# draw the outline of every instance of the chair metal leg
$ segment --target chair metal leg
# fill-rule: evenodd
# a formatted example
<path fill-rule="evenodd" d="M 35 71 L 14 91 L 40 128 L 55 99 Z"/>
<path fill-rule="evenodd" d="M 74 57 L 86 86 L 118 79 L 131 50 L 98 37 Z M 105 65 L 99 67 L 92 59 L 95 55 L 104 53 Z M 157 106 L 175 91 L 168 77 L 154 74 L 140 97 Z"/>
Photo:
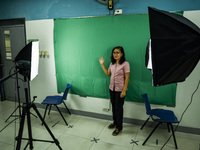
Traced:
<path fill-rule="evenodd" d="M 162 122 L 159 122 L 152 131 L 143 143 L 142 145 L 146 145 L 145 144 L 154 132 L 156 129 L 161 123 Z"/>
<path fill-rule="evenodd" d="M 140 129 L 141 131 L 143 128 L 149 120 L 150 118 L 150 116 L 149 116 Z"/>
<path fill-rule="evenodd" d="M 167 123 L 168 132 L 170 132 L 170 126 L 169 128 L 170 123 Z"/>
<path fill-rule="evenodd" d="M 63 103 L 65 106 L 69 114 L 71 115 L 71 113 L 66 105 L 64 101 L 63 102 Z"/>
<path fill-rule="evenodd" d="M 50 113 L 52 105 L 51 104 L 49 110 L 48 115 L 50 115 Z"/>
<path fill-rule="evenodd" d="M 68 124 L 65 119 L 57 105 L 55 105 L 60 114 L 67 126 L 68 126 Z"/>
<path fill-rule="evenodd" d="M 177 148 L 178 150 L 178 148 L 176 140 L 174 131 L 172 123 L 169 123 L 169 124 L 171 127 L 173 137 L 176 150 Z"/>
<path fill-rule="evenodd" d="M 46 114 L 49 104 L 47 104 L 45 110 L 43 118 L 44 121 L 45 119 Z M 43 123 L 42 124 L 43 126 Z"/>

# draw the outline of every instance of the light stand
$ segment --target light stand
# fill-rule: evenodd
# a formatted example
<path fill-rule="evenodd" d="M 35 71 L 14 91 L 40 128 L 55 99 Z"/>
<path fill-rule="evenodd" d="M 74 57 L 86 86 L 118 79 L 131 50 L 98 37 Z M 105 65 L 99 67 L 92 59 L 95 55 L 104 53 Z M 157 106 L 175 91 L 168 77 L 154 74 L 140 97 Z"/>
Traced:
<path fill-rule="evenodd" d="M 4 100 L 4 90 L 3 90 L 3 85 L 2 84 L 0 84 L 0 101 L 3 101 Z M 3 77 L 3 73 L 2 70 L 4 65 L 3 64 L 1 64 L 1 58 L 0 58 L 0 78 L 2 78 Z M 0 56 L 1 57 L 1 56 Z"/>
<path fill-rule="evenodd" d="M 17 117 L 12 115 L 17 111 L 18 108 L 19 110 L 19 116 L 21 119 L 21 106 L 22 108 L 20 101 L 19 87 L 20 89 L 19 85 L 18 80 L 18 74 L 19 70 L 18 73 L 16 69 L 16 72 L 13 74 L 16 74 L 16 77 L 17 89 L 18 103 L 18 105 L 8 118 L 7 118 L 5 122 L 7 122 L 10 118 L 11 117 Z"/>
<path fill-rule="evenodd" d="M 30 103 L 30 88 L 29 81 L 27 81 L 27 74 L 28 72 L 25 68 L 25 71 L 20 68 L 12 74 L 8 76 L 1 79 L 0 78 L 0 83 L 3 82 L 13 76 L 16 75 L 18 81 L 18 78 L 17 73 L 22 73 L 20 74 L 24 75 L 24 82 L 27 82 L 28 84 L 28 88 L 24 88 L 25 92 L 25 96 L 26 102 L 21 106 L 19 101 L 19 106 L 18 106 L 20 113 L 20 118 L 21 118 L 20 122 L 20 126 L 18 136 L 16 137 L 17 145 L 16 150 L 20 150 L 21 145 L 21 141 L 24 140 L 28 140 L 28 142 L 26 146 L 30 145 L 30 149 L 33 149 L 33 141 L 47 142 L 54 143 L 57 145 L 60 150 L 62 150 L 62 149 L 59 144 L 59 141 L 56 139 L 51 131 L 44 120 L 43 119 L 41 115 L 37 109 L 36 105 L 33 103 L 35 99 L 36 97 L 35 95 L 32 103 L 31 101 Z M 39 117 L 46 129 L 49 133 L 53 140 L 53 141 L 46 140 L 34 139 L 33 139 L 32 135 L 31 124 L 31 120 L 30 113 L 31 115 L 30 109 L 33 108 L 37 115 Z M 25 120 L 25 116 L 27 116 L 28 133 L 28 137 L 30 138 L 22 138 L 24 126 Z M 22 107 L 22 114 L 21 116 L 21 112 L 20 107 Z M 12 114 L 10 116 L 18 109 L 16 108 Z"/>
<path fill-rule="evenodd" d="M 18 107 L 19 109 L 19 117 L 20 115 L 19 119 L 21 119 L 21 107 L 19 94 L 19 90 L 18 87 L 19 89 L 18 82 L 18 74 L 19 70 L 17 71 L 16 69 L 15 72 L 12 74 L 6 77 L 0 79 L 0 83 L 5 81 L 10 78 L 16 74 L 17 84 L 18 99 L 19 106 L 18 104 L 18 106 L 6 120 L 5 122 L 7 122 L 10 117 L 17 117 L 12 115 L 17 111 Z M 15 120 L 17 119 L 15 119 L 12 121 L 4 127 L 1 131 L 2 131 L 8 126 Z M 2 85 L 1 83 L 0 85 Z"/>
<path fill-rule="evenodd" d="M 61 148 L 58 140 L 56 139 L 44 120 L 37 109 L 36 105 L 33 103 L 36 97 L 36 96 L 33 97 L 33 101 L 31 103 L 30 96 L 30 88 L 29 81 L 31 81 L 36 77 L 38 73 L 39 57 L 39 41 L 34 41 L 36 42 L 31 42 L 26 45 L 18 54 L 13 61 L 17 63 L 16 68 L 18 69 L 17 74 L 18 72 L 24 77 L 24 81 L 25 83 L 27 82 L 28 87 L 25 86 L 24 88 L 25 94 L 25 98 L 26 100 L 22 107 L 22 113 L 20 122 L 20 126 L 19 130 L 18 135 L 16 138 L 17 144 L 16 150 L 20 150 L 22 140 L 28 140 L 28 142 L 25 148 L 25 150 L 28 145 L 30 146 L 30 149 L 33 149 L 33 141 L 48 142 L 55 143 L 58 147 L 61 150 L 63 149 Z M 31 120 L 30 113 L 31 115 L 30 109 L 33 108 L 37 115 L 40 119 L 44 125 L 46 129 L 49 133 L 53 140 L 54 141 L 43 140 L 37 139 L 33 139 L 32 134 L 31 124 Z M 27 116 L 28 136 L 28 138 L 23 138 L 23 132 L 25 120 L 26 115 Z M 10 77 L 5 77 L 7 78 L 0 79 L 0 83 L 1 82 L 5 80 Z"/>
<path fill-rule="evenodd" d="M 16 74 L 17 87 L 18 101 L 18 105 L 15 109 L 10 115 L 9 117 L 8 115 L 8 117 L 5 122 L 6 122 L 12 117 L 20 116 L 18 117 L 21 118 L 21 109 L 22 107 L 20 99 L 19 88 L 20 88 L 18 80 L 18 74 L 19 70 Z M 19 110 L 19 115 L 13 115 L 17 110 L 18 108 Z M 31 113 L 31 114 L 37 118 L 37 116 L 35 116 L 35 115 Z"/>
<path fill-rule="evenodd" d="M 24 82 L 27 83 L 27 88 L 25 85 L 24 89 L 25 93 L 25 98 L 26 100 L 22 107 L 22 113 L 21 117 L 19 130 L 18 135 L 16 138 L 17 143 L 16 150 L 20 150 L 22 140 L 28 140 L 28 142 L 25 148 L 29 145 L 30 149 L 33 149 L 33 141 L 47 142 L 54 143 L 57 145 L 60 150 L 63 150 L 60 146 L 59 141 L 56 139 L 44 120 L 41 115 L 37 109 L 36 105 L 33 103 L 36 97 L 36 96 L 33 97 L 33 101 L 31 103 L 30 96 L 30 88 L 29 81 L 31 81 L 36 77 L 38 73 L 39 57 L 39 41 L 34 41 L 36 42 L 31 42 L 26 45 L 18 54 L 15 58 L 14 61 L 17 65 L 16 64 L 17 71 L 13 74 L 0 80 L 0 82 L 2 82 L 6 80 L 10 77 L 19 72 L 24 78 Z M 46 129 L 49 133 L 53 140 L 54 141 L 35 139 L 33 139 L 32 135 L 31 122 L 31 118 L 30 113 L 31 115 L 30 109 L 33 108 L 37 115 L 39 117 Z M 23 132 L 25 120 L 26 115 L 27 116 L 28 136 L 28 138 L 23 138 Z"/>
<path fill-rule="evenodd" d="M 17 138 L 16 136 L 17 144 L 16 150 L 20 150 L 21 145 L 21 141 L 24 140 L 28 140 L 26 147 L 29 145 L 31 150 L 32 148 L 33 150 L 33 141 L 47 142 L 54 143 L 57 145 L 60 150 L 62 150 L 62 149 L 59 144 L 59 141 L 56 139 L 51 131 L 44 120 L 43 119 L 37 108 L 35 104 L 33 103 L 36 97 L 35 95 L 34 98 L 32 102 L 30 100 L 30 88 L 29 81 L 27 81 L 27 76 L 28 76 L 30 72 L 29 67 L 26 68 L 26 66 L 28 64 L 25 64 L 25 67 L 23 63 L 22 67 L 19 72 L 24 76 L 24 82 L 27 82 L 28 86 L 28 88 L 25 88 L 25 95 L 26 103 L 23 104 L 22 109 L 22 114 L 20 124 L 19 132 Z M 33 140 L 32 133 L 31 124 L 30 109 L 33 108 L 37 115 L 39 117 L 46 129 L 49 133 L 53 140 L 53 141 L 46 140 L 34 139 Z M 26 115 L 27 117 L 28 134 L 28 138 L 22 138 L 24 126 L 25 120 Z M 24 66 L 25 68 L 23 68 Z"/>

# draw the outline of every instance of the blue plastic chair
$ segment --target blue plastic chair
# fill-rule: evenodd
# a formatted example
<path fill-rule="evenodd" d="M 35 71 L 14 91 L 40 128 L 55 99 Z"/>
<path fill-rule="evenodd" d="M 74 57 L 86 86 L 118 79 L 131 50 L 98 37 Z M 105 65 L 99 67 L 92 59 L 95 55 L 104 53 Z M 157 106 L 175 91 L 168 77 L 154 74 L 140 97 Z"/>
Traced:
<path fill-rule="evenodd" d="M 67 84 L 67 86 L 63 94 L 63 96 L 48 96 L 43 100 L 42 104 L 46 104 L 46 106 L 43 119 L 45 119 L 46 113 L 49 106 L 50 106 L 48 116 L 50 113 L 50 111 L 53 104 L 57 109 L 63 119 L 67 126 L 68 126 L 68 124 L 62 114 L 58 106 L 56 105 L 58 105 L 62 103 L 63 103 L 69 114 L 71 115 L 71 113 L 67 107 L 64 101 L 65 100 L 67 99 L 68 92 L 72 85 L 71 84 Z"/>
<path fill-rule="evenodd" d="M 170 126 L 171 128 L 171 129 L 174 141 L 175 147 L 177 149 L 178 149 L 177 145 L 174 131 L 172 123 L 179 123 L 179 122 L 173 111 L 169 110 L 159 109 L 151 109 L 150 103 L 148 97 L 146 93 L 142 95 L 141 95 L 145 102 L 146 112 L 147 115 L 149 115 L 149 117 L 146 121 L 141 128 L 141 130 L 150 118 L 155 122 L 159 122 L 158 123 L 146 139 L 143 143 L 142 145 L 146 145 L 145 144 L 154 132 L 159 125 L 163 123 L 167 123 L 168 131 L 170 131 Z"/>

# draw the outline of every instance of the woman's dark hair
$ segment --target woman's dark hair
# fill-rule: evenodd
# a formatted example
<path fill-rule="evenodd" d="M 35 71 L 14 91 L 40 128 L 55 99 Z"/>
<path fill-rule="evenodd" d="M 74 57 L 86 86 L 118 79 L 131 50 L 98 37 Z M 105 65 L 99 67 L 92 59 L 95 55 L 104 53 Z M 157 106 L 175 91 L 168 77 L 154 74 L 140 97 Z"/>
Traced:
<path fill-rule="evenodd" d="M 122 46 L 116 46 L 118 47 L 114 47 L 111 54 L 111 61 L 113 65 L 114 63 L 115 65 L 116 61 L 113 56 L 113 53 L 115 49 L 119 49 L 122 54 L 123 54 L 119 62 L 119 64 L 122 64 L 125 60 L 126 62 L 124 50 Z"/>

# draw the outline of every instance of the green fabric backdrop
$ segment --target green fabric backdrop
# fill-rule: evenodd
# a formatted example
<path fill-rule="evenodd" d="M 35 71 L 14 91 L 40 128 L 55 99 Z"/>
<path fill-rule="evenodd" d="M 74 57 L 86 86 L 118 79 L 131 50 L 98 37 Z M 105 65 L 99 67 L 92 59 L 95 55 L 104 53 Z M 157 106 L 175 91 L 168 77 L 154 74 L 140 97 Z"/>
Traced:
<path fill-rule="evenodd" d="M 104 98 L 109 99 L 109 83 L 110 78 L 105 75 L 98 60 L 100 56 L 105 58 L 105 66 L 108 67 L 110 63 L 110 59 L 112 48 L 116 46 L 124 46 L 125 54 L 127 60 L 130 64 L 130 80 L 128 88 L 127 95 L 125 100 L 137 102 L 143 102 L 143 101 L 140 95 L 144 93 L 148 94 L 151 103 L 165 105 L 175 105 L 176 91 L 176 84 L 172 84 L 159 87 L 152 87 L 152 75 L 150 70 L 145 67 L 145 61 L 146 45 L 150 36 L 148 15 L 144 14 L 139 15 L 127 15 L 111 16 L 97 17 L 79 18 L 59 19 L 55 19 L 54 24 L 54 43 L 55 55 L 56 73 L 58 92 L 63 92 L 68 82 L 73 85 L 69 93 L 80 95 L 94 97 Z"/>

